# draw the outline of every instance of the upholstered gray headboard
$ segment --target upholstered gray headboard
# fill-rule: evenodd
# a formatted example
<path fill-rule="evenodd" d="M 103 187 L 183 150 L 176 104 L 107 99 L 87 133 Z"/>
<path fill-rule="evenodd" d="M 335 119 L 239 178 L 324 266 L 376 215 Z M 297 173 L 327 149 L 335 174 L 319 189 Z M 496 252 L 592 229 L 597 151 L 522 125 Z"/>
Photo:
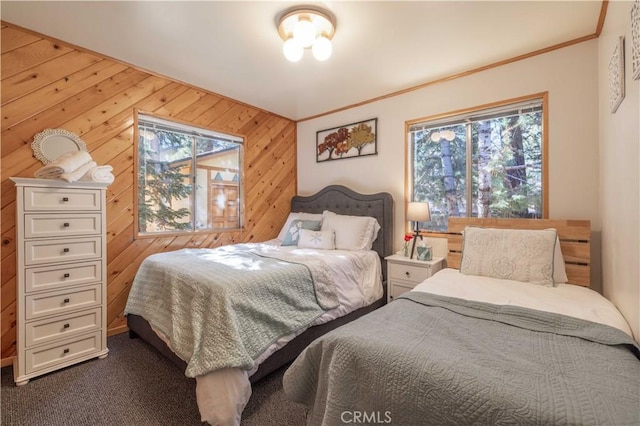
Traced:
<path fill-rule="evenodd" d="M 391 194 L 387 193 L 367 194 L 360 194 L 342 185 L 331 185 L 311 196 L 294 196 L 291 201 L 291 212 L 321 213 L 326 209 L 338 214 L 361 216 L 368 216 L 376 218 L 381 227 L 376 240 L 374 241 L 372 249 L 376 251 L 381 259 L 384 280 L 387 278 L 385 256 L 393 254 L 393 200 Z"/>

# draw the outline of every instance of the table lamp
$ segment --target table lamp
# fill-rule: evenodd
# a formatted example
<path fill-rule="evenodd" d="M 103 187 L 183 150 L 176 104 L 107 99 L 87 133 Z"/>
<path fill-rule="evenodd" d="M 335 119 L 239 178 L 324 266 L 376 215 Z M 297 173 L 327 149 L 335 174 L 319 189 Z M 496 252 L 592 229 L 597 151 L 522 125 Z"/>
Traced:
<path fill-rule="evenodd" d="M 410 259 L 412 259 L 414 254 L 416 242 L 418 236 L 422 239 L 419 229 L 419 222 L 424 222 L 430 220 L 430 213 L 429 204 L 426 202 L 408 202 L 406 220 L 415 222 L 413 242 L 411 252 Z"/>

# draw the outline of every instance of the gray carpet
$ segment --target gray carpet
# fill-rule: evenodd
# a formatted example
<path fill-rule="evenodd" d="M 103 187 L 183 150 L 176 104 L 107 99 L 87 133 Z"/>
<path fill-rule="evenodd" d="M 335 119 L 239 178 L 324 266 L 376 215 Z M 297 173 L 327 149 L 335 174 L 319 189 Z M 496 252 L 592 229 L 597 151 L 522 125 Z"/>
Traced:
<path fill-rule="evenodd" d="M 201 425 L 195 395 L 195 380 L 187 378 L 175 365 L 161 356 L 157 351 L 138 339 L 130 339 L 126 333 L 108 338 L 109 356 L 103 360 L 92 360 L 33 379 L 27 385 L 19 387 L 14 385 L 12 368 L 8 367 L 2 368 L 1 381 L 1 425 L 37 425 Z M 254 385 L 251 398 L 243 414 L 242 426 L 288 425 L 296 426 L 305 424 L 305 406 L 287 400 L 282 390 L 282 376 L 285 370 L 281 369 Z"/>

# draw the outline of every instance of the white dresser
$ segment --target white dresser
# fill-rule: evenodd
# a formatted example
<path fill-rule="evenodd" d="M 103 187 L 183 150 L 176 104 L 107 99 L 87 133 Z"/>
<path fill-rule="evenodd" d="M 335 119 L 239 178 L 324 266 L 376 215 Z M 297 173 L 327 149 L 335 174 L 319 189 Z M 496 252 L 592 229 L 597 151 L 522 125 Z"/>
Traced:
<path fill-rule="evenodd" d="M 93 182 L 69 183 L 59 180 L 20 178 L 11 178 L 16 187 L 17 311 L 17 354 L 14 364 L 14 379 L 17 385 L 25 385 L 31 378 L 96 357 L 107 357 L 106 330 L 106 184 Z"/>

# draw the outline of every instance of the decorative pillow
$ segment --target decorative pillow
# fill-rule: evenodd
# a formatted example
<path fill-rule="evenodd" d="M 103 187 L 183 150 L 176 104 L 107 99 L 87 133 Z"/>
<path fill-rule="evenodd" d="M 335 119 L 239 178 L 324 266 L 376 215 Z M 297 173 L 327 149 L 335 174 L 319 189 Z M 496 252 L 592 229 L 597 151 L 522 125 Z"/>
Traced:
<path fill-rule="evenodd" d="M 543 230 L 521 230 L 466 227 L 464 232 L 462 257 L 460 271 L 464 274 L 514 280 L 548 286 L 553 286 L 554 253 L 557 237 L 556 231 L 551 229 Z"/>
<path fill-rule="evenodd" d="M 380 229 L 380 226 L 375 218 L 364 216 L 339 215 L 329 211 L 323 211 L 322 231 L 333 229 L 335 232 L 335 245 L 336 249 L 351 250 L 370 250 L 375 240 Z"/>
<path fill-rule="evenodd" d="M 319 213 L 317 214 L 311 213 L 295 212 L 291 212 L 288 216 L 282 229 L 281 229 L 277 238 L 281 241 L 284 241 L 285 237 L 289 230 L 290 225 L 293 220 L 305 220 L 322 221 L 323 215 Z"/>
<path fill-rule="evenodd" d="M 296 220 L 291 221 L 288 231 L 283 241 L 282 246 L 293 246 L 298 244 L 299 236 L 299 231 L 302 229 L 312 230 L 315 231 L 319 231 L 321 226 L 321 221 L 301 220 L 296 219 Z"/>
<path fill-rule="evenodd" d="M 333 230 L 317 231 L 302 229 L 299 232 L 298 248 L 307 248 L 327 250 L 335 250 L 335 234 Z"/>
<path fill-rule="evenodd" d="M 566 283 L 568 280 L 565 264 L 563 256 L 561 249 L 560 241 L 557 236 L 555 245 L 554 254 L 553 277 L 554 285 L 561 283 Z"/>

